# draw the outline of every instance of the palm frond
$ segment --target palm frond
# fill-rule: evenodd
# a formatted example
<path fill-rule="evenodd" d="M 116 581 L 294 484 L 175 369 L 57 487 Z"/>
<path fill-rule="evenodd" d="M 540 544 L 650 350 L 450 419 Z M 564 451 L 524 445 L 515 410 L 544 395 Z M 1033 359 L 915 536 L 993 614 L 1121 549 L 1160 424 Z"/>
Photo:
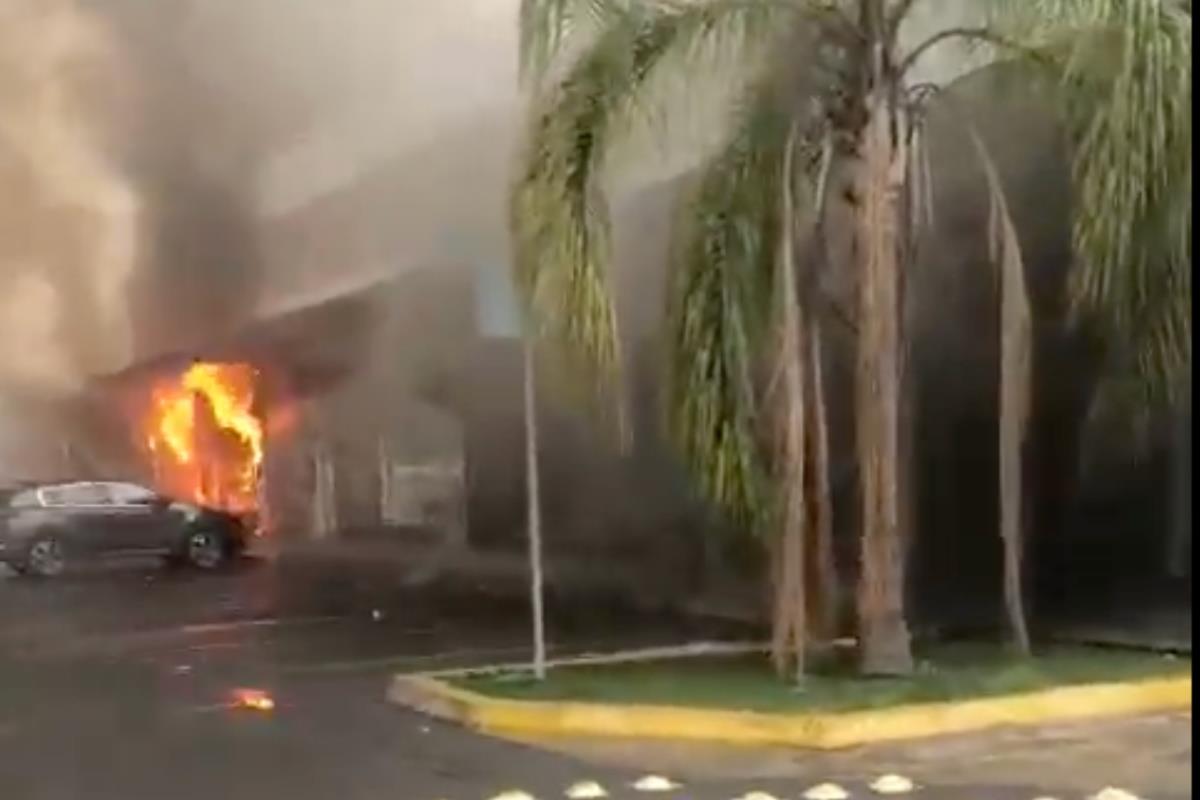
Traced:
<path fill-rule="evenodd" d="M 742 521 L 756 523 L 767 506 L 766 467 L 759 439 L 759 373 L 770 330 L 775 253 L 781 223 L 778 204 L 783 156 L 789 130 L 787 117 L 761 106 L 745 117 L 725 151 L 708 168 L 682 211 L 673 258 L 668 317 L 669 365 L 669 411 L 673 436 L 704 494 Z"/>
<path fill-rule="evenodd" d="M 824 117 L 795 108 L 791 84 L 781 85 L 769 79 L 750 89 L 736 111 L 737 124 L 727 146 L 708 166 L 682 207 L 674 241 L 668 315 L 668 410 L 672 435 L 703 493 L 735 518 L 761 532 L 768 530 L 778 505 L 773 489 L 780 482 L 771 478 L 773 449 L 764 439 L 764 426 L 779 379 L 770 362 L 778 345 L 778 303 L 772 301 L 779 288 L 779 243 L 784 235 L 795 236 L 796 218 L 808 219 L 816 212 L 829 161 Z M 796 127 L 794 216 L 785 217 L 781 204 L 788 141 Z"/>
<path fill-rule="evenodd" d="M 521 0 L 519 15 L 519 37 L 520 71 L 522 81 L 538 81 L 547 73 L 565 46 L 574 38 L 588 31 L 602 30 L 618 18 L 629 5 L 625 0 Z"/>
<path fill-rule="evenodd" d="M 1191 9 L 1171 0 L 1024 0 L 1009 10 L 1020 31 L 1044 48 L 1058 66 L 1063 111 L 1073 153 L 1075 195 L 1073 236 L 1078 263 L 1072 277 L 1077 310 L 1104 326 L 1115 349 L 1115 366 L 1129 365 L 1146 387 L 1150 399 L 1174 400 L 1190 360 L 1191 206 Z"/>
<path fill-rule="evenodd" d="M 628 133 L 631 120 L 636 117 L 641 93 L 653 73 L 666 63 L 678 69 L 679 61 L 719 46 L 727 50 L 763 41 L 780 9 L 777 4 L 730 0 L 643 4 L 627 8 L 574 64 L 560 83 L 538 101 L 523 165 L 510 199 L 517 277 L 536 333 L 566 349 L 571 361 L 583 365 L 590 378 L 603 383 L 617 377 L 619 370 L 617 323 L 607 275 L 610 255 L 610 224 L 608 207 L 601 183 L 607 154 Z"/>

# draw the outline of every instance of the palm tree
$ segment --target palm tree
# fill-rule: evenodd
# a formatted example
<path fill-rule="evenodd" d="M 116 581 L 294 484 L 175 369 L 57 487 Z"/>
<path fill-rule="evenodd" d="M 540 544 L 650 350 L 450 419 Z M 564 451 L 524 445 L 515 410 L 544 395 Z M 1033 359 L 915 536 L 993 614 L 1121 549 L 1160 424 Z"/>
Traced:
<path fill-rule="evenodd" d="M 610 152 L 664 103 L 663 91 L 709 91 L 705 67 L 717 62 L 739 89 L 725 105 L 725 146 L 704 156 L 696 187 L 680 215 L 670 293 L 671 411 L 675 436 L 701 487 L 717 502 L 772 542 L 776 663 L 803 671 L 815 583 L 827 586 L 829 498 L 820 340 L 828 306 L 816 276 L 824 269 L 853 268 L 856 288 L 855 433 L 860 490 L 861 564 L 857 601 L 861 669 L 873 674 L 905 674 L 913 665 L 904 609 L 905 553 L 900 443 L 906 337 L 900 308 L 925 196 L 924 114 L 941 87 L 914 79 L 915 69 L 930 52 L 955 42 L 980 45 L 993 58 L 1028 60 L 1054 79 L 1075 164 L 1075 295 L 1078 317 L 1107 324 L 1116 356 L 1135 368 L 1143 386 L 1169 389 L 1190 357 L 1190 4 L 1156 0 L 995 0 L 976 26 L 947 28 L 905 47 L 905 24 L 923 0 L 522 0 L 521 27 L 526 77 L 536 85 L 527 145 L 512 194 L 515 263 L 541 336 L 564 347 L 599 382 L 619 377 L 617 320 L 608 287 L 609 225 L 605 192 Z M 1019 244 L 981 138 L 975 136 L 988 179 L 993 249 L 1002 278 L 1001 529 L 1006 551 L 1006 593 L 1018 645 L 1028 650 L 1020 588 L 1020 456 L 1030 389 L 1030 317 Z M 849 264 L 834 263 L 825 223 L 843 212 L 852 220 Z"/>

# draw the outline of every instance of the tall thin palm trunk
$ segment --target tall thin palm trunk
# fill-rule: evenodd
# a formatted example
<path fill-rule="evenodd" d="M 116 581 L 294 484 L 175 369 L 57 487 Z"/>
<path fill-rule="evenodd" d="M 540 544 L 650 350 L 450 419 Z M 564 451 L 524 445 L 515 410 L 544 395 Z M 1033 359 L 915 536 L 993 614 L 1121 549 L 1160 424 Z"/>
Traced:
<path fill-rule="evenodd" d="M 810 246 L 811 257 L 803 284 L 802 301 L 804 305 L 807 387 L 810 391 L 806 404 L 809 414 L 811 459 L 810 474 L 810 554 L 806 560 L 810 567 L 809 584 L 812 588 L 809 599 L 815 642 L 826 647 L 837 637 L 839 617 L 839 585 L 833 547 L 833 509 L 830 473 L 828 418 L 826 406 L 821 327 L 816 298 L 821 272 L 830 254 L 825 227 L 830 175 L 832 170 L 835 150 L 832 132 L 827 132 L 822 143 L 821 156 L 814 187 L 813 234 Z"/>
<path fill-rule="evenodd" d="M 783 476 L 782 523 L 784 542 L 783 588 L 785 595 L 784 613 L 790 617 L 791 647 L 797 681 L 803 677 L 806 666 L 806 652 L 809 628 L 806 552 L 808 548 L 809 518 L 806 468 L 807 440 L 804 377 L 804 356 L 800 341 L 801 327 L 799 306 L 795 297 L 794 282 L 787 281 L 792 290 L 786 293 L 784 319 L 782 326 L 781 358 L 783 362 L 784 399 L 779 422 L 783 454 Z"/>
<path fill-rule="evenodd" d="M 899 437 L 901 328 L 899 320 L 900 239 L 902 232 L 902 205 L 907 167 L 907 120 L 890 102 L 880 53 L 874 55 L 872 86 L 867 99 L 867 119 L 861 138 L 854 198 L 860 269 L 858 275 L 859 338 L 856 365 L 856 435 L 860 475 L 862 547 L 858 602 L 862 671 L 868 674 L 906 674 L 914 666 L 904 609 L 905 556 L 900 517 L 899 486 Z"/>
<path fill-rule="evenodd" d="M 793 176 L 793 163 L 795 140 L 794 134 L 789 140 L 783 163 L 782 220 L 779 248 L 778 296 L 779 302 L 777 357 L 782 383 L 775 415 L 782 491 L 779 508 L 782 545 L 771 552 L 779 555 L 774 650 L 776 669 L 782 673 L 786 671 L 787 655 L 790 650 L 797 682 L 803 678 L 806 665 L 806 647 L 809 634 L 805 560 L 809 517 L 805 468 L 807 445 L 805 389 L 805 353 L 801 340 L 804 327 L 795 262 Z"/>
<path fill-rule="evenodd" d="M 811 554 L 807 560 L 811 567 L 809 581 L 812 587 L 809 604 L 812 610 L 814 638 L 820 642 L 828 642 L 837 636 L 838 612 L 838 584 L 832 537 L 833 509 L 829 474 L 830 464 L 827 414 L 824 395 L 822 345 L 819 322 L 811 308 L 807 315 L 808 373 L 807 385 L 809 389 L 807 407 L 810 411 L 810 435 L 812 461 L 810 466 Z"/>
<path fill-rule="evenodd" d="M 528 335 L 524 345 L 524 401 L 526 464 L 528 556 L 531 581 L 530 588 L 533 646 L 533 666 L 535 678 L 543 680 L 546 674 L 546 651 L 544 621 L 540 479 L 538 449 L 538 424 L 534 343 Z"/>
<path fill-rule="evenodd" d="M 1031 651 L 1024 598 L 1022 521 L 1023 513 L 1023 454 L 1031 377 L 1028 355 L 1028 321 L 1014 306 L 1023 306 L 1022 299 L 1013 298 L 1006 266 L 1002 305 L 1002 363 L 1000 385 L 999 464 L 1000 474 L 1000 531 L 1004 553 L 1004 598 L 1013 642 L 1021 654 L 1029 655 Z M 1029 314 L 1025 304 L 1024 313 Z"/>
<path fill-rule="evenodd" d="M 999 468 L 1000 530 L 1004 554 L 1004 597 L 1013 643 L 1021 654 L 1029 656 L 1031 649 L 1024 595 L 1023 542 L 1024 493 L 1023 456 L 1032 392 L 1032 320 L 1022 257 L 1016 232 L 993 164 L 986 159 L 985 166 L 992 187 L 991 240 L 994 259 L 998 260 L 1000 275 L 1000 319 L 1001 363 L 999 387 Z M 976 136 L 976 144 L 983 153 L 983 143 Z"/>

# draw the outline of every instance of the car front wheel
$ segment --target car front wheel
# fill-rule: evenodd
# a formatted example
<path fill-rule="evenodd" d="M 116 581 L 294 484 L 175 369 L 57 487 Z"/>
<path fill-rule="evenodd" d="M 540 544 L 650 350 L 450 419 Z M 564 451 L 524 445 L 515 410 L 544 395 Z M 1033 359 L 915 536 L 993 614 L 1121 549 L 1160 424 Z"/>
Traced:
<path fill-rule="evenodd" d="M 201 529 L 190 532 L 187 537 L 185 549 L 186 562 L 197 568 L 208 570 L 214 569 L 222 565 L 226 559 L 227 550 L 224 538 L 220 533 L 209 529 Z"/>
<path fill-rule="evenodd" d="M 40 577 L 54 577 L 61 574 L 65 570 L 66 560 L 61 543 L 56 537 L 49 535 L 44 535 L 39 537 L 31 544 L 20 572 Z"/>

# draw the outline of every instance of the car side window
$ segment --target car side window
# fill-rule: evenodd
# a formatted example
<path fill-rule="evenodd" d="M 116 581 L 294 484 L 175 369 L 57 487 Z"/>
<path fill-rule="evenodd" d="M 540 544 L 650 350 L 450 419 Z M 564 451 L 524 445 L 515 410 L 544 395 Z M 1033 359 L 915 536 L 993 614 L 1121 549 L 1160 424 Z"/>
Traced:
<path fill-rule="evenodd" d="M 68 502 L 62 487 L 47 487 L 37 490 L 38 497 L 42 505 L 48 507 L 58 507 L 66 505 Z"/>
<path fill-rule="evenodd" d="M 36 489 L 27 489 L 14 494 L 11 499 L 9 505 L 13 508 L 36 508 L 43 504 Z"/>
<path fill-rule="evenodd" d="M 112 502 L 117 505 L 130 506 L 130 505 L 141 506 L 147 505 L 153 502 L 156 494 L 146 488 L 132 484 L 115 483 L 107 485 Z"/>
<path fill-rule="evenodd" d="M 80 483 L 65 487 L 61 490 L 64 500 L 62 504 L 87 507 L 109 505 L 113 502 L 108 489 L 104 484 L 90 483 Z"/>

